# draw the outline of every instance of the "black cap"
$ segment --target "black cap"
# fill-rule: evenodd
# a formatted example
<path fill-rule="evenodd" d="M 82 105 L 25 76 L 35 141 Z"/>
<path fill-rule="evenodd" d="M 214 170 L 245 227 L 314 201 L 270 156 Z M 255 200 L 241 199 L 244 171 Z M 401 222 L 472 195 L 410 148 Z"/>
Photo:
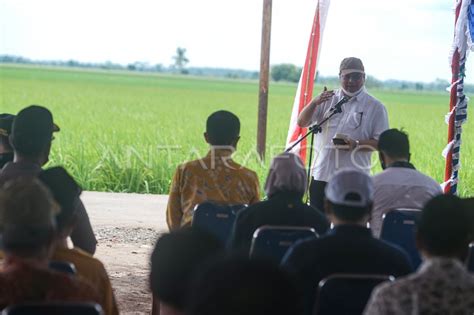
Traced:
<path fill-rule="evenodd" d="M 14 115 L 3 113 L 5 114 L 0 114 L 0 136 L 4 136 L 6 137 L 10 135 L 12 128 L 13 121 L 15 117 Z"/>
<path fill-rule="evenodd" d="M 44 170 L 39 174 L 39 178 L 50 190 L 55 200 L 62 210 L 56 215 L 56 218 L 58 229 L 64 228 L 64 225 L 70 223 L 77 210 L 77 203 L 82 190 L 81 188 L 71 175 L 62 167 L 53 167 L 46 170 Z"/>
<path fill-rule="evenodd" d="M 52 138 L 52 133 L 60 130 L 58 126 L 54 124 L 52 114 L 47 108 L 36 105 L 32 105 L 21 110 L 14 119 L 11 134 L 11 142 L 15 150 L 25 153 L 37 153 L 42 150 L 45 146 L 51 142 Z"/>

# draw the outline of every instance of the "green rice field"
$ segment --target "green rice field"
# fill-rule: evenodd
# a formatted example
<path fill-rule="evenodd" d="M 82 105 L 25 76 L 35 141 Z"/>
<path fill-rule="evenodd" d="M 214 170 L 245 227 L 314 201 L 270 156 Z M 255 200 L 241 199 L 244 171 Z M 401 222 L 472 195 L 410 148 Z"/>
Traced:
<path fill-rule="evenodd" d="M 271 157 L 282 151 L 286 138 L 296 85 L 292 84 L 272 83 L 270 87 L 267 138 L 267 157 L 264 163 L 258 162 L 256 151 L 258 82 L 214 79 L 167 75 L 18 66 L 12 65 L 0 65 L 0 112 L 15 113 L 27 105 L 38 104 L 48 107 L 54 114 L 55 120 L 61 129 L 54 140 L 50 165 L 64 165 L 86 190 L 149 193 L 167 193 L 174 170 L 179 163 L 205 155 L 208 148 L 203 138 L 206 117 L 212 112 L 221 109 L 231 110 L 240 117 L 242 126 L 241 138 L 235 160 L 256 171 L 263 185 Z M 448 112 L 449 94 L 445 93 L 410 92 L 371 90 L 372 94 L 381 100 L 387 107 L 391 127 L 402 128 L 410 134 L 412 161 L 418 169 L 442 183 L 444 174 L 444 159 L 441 154 L 447 140 L 447 126 L 444 122 L 444 115 Z M 459 191 L 462 196 L 474 195 L 474 168 L 471 164 L 474 153 L 474 130 L 469 120 L 464 126 Z M 378 164 L 372 172 L 381 171 Z M 314 90 L 319 91 L 322 86 L 317 86 Z"/>

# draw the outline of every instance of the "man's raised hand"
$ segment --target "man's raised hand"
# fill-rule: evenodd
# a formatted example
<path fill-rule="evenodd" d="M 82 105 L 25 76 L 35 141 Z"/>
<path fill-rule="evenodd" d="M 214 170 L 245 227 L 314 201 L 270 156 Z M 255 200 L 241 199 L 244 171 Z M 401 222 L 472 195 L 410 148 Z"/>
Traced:
<path fill-rule="evenodd" d="M 334 96 L 334 90 L 327 90 L 327 87 L 325 86 L 321 94 L 320 94 L 314 98 L 311 102 L 313 104 L 317 106 L 318 106 L 323 103 L 330 99 Z"/>

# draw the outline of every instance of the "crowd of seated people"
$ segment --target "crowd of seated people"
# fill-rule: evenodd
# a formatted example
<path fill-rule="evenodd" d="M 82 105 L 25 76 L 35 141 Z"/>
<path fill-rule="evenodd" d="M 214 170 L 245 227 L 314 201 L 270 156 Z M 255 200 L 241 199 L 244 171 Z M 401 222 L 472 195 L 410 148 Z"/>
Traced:
<path fill-rule="evenodd" d="M 384 171 L 372 177 L 356 169 L 342 169 L 335 173 L 326 186 L 324 209 L 316 209 L 303 202 L 307 186 L 305 167 L 299 157 L 290 153 L 280 154 L 272 160 L 264 188 L 266 199 L 261 201 L 257 173 L 234 162 L 231 157 L 240 138 L 240 122 L 237 116 L 227 111 L 217 111 L 207 118 L 204 137 L 210 148 L 206 157 L 179 165 L 172 180 L 166 215 L 170 232 L 159 236 L 151 255 L 149 284 L 153 297 L 152 314 L 171 315 L 314 314 L 318 298 L 318 285 L 330 276 L 348 274 L 385 276 L 391 280 L 375 287 L 365 309 L 365 314 L 472 314 L 474 310 L 474 277 L 466 268 L 469 246 L 473 240 L 472 215 L 464 200 L 454 196 L 444 195 L 436 182 L 415 169 L 410 160 L 408 135 L 393 128 L 381 134 L 379 142 L 379 157 Z M 96 241 L 86 210 L 80 198 L 82 189 L 63 167 L 46 168 L 54 134 L 59 130 L 49 109 L 33 104 L 14 115 L 0 114 L 0 246 L 3 265 L 0 269 L 0 309 L 25 302 L 93 302 L 100 306 L 104 314 L 119 314 L 112 286 L 103 263 L 93 257 Z M 379 238 L 385 214 L 397 208 L 416 208 L 419 214 L 416 221 L 416 246 L 424 260 L 417 270 L 404 250 Z M 279 264 L 269 259 L 250 256 L 250 249 L 258 229 L 266 226 L 307 227 L 316 232 L 313 237 L 290 242 L 280 241 L 289 248 Z M 223 244 L 211 231 L 193 225 L 194 208 L 205 201 L 220 205 L 246 205 L 233 216 L 233 227 L 229 232 L 227 244 Z M 69 263 L 74 267 L 71 274 L 53 268 L 55 262 Z"/>

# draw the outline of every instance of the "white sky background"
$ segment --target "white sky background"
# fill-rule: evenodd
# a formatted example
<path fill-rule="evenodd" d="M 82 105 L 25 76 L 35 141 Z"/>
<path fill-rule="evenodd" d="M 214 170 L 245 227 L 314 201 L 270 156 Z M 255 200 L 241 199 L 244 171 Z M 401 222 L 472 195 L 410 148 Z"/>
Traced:
<path fill-rule="evenodd" d="M 101 62 L 108 60 L 124 64 L 140 61 L 170 65 L 177 46 L 186 48 L 190 66 L 201 66 L 259 70 L 262 10 L 263 0 L 51 0 L 0 0 L 0 54 L 13 54 L 35 59 L 53 59 Z M 449 80 L 451 76 L 448 58 L 453 36 L 454 12 L 454 0 L 332 0 L 326 26 L 318 69 L 322 75 L 337 75 L 340 61 L 345 56 L 357 56 L 363 59 L 367 73 L 381 79 L 399 79 L 428 82 L 438 78 Z M 304 62 L 316 0 L 273 0 L 271 64 L 292 63 L 301 66 Z M 468 59 L 466 83 L 474 83 L 474 56 Z"/>

